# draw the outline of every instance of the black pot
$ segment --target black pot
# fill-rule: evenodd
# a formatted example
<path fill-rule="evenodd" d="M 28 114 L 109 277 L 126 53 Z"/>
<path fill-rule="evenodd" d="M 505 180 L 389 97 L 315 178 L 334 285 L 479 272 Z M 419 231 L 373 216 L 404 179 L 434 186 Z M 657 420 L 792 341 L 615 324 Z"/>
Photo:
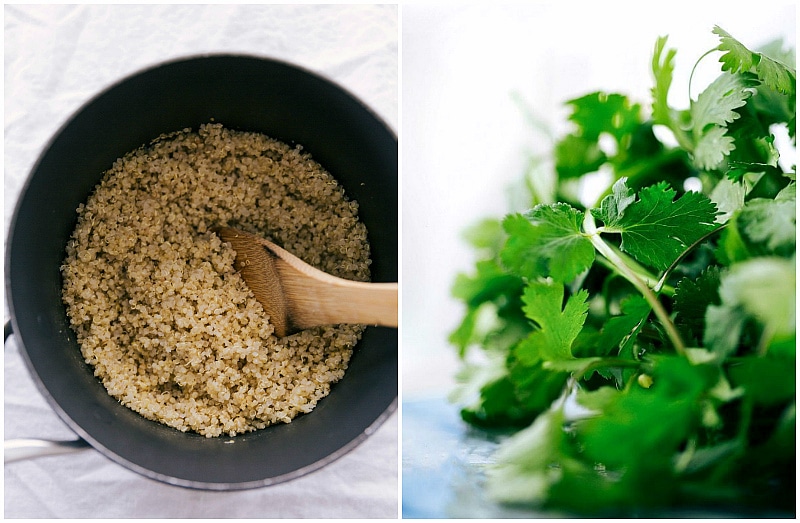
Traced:
<path fill-rule="evenodd" d="M 88 102 L 55 135 L 32 170 L 15 209 L 7 245 L 6 286 L 12 325 L 32 375 L 54 410 L 82 438 L 112 460 L 146 476 L 175 485 L 220 490 L 258 487 L 291 479 L 314 470 L 347 453 L 372 432 L 396 409 L 398 386 L 398 330 L 370 326 L 357 346 L 345 376 L 312 412 L 293 421 L 235 437 L 206 438 L 192 433 L 184 433 L 144 418 L 113 399 L 84 362 L 61 300 L 60 266 L 65 256 L 65 246 L 77 222 L 76 208 L 89 194 L 115 159 L 164 133 L 215 121 L 233 129 L 260 132 L 288 143 L 299 143 L 340 182 L 349 196 L 359 202 L 359 216 L 367 227 L 373 260 L 373 281 L 396 282 L 398 255 L 398 152 L 396 135 L 372 112 L 344 89 L 317 75 L 285 63 L 262 58 L 233 55 L 208 55 L 165 63 L 126 78 Z"/>

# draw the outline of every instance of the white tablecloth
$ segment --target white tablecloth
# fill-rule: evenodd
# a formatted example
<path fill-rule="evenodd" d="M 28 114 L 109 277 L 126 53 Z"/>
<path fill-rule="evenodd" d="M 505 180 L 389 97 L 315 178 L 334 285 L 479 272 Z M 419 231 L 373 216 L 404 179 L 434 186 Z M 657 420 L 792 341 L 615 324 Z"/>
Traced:
<path fill-rule="evenodd" d="M 210 52 L 234 52 L 268 56 L 292 62 L 326 76 L 353 92 L 397 130 L 398 120 L 398 10 L 396 6 L 336 5 L 82 5 L 4 6 L 5 81 L 5 136 L 4 231 L 6 239 L 14 206 L 29 171 L 48 140 L 74 111 L 99 91 L 127 75 L 164 60 Z M 171 517 L 360 518 L 396 517 L 398 513 L 398 417 L 395 413 L 378 431 L 344 457 L 311 474 L 289 482 L 255 490 L 219 493 L 173 487 L 136 475 L 90 449 L 78 453 L 6 464 L 4 472 L 5 517 L 74 518 Z M 75 438 L 36 389 L 12 335 L 4 349 L 4 439 L 27 437 L 62 439 Z M 4 300 L 5 319 L 10 315 Z"/>

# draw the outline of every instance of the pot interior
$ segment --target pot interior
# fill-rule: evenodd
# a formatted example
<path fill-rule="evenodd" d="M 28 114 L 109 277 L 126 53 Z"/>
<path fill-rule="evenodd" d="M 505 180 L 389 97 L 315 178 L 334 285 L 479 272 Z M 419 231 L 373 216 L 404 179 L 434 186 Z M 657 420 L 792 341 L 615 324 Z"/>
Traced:
<path fill-rule="evenodd" d="M 58 132 L 37 162 L 17 205 L 8 242 L 6 284 L 13 325 L 32 373 L 56 412 L 82 437 L 113 460 L 150 477 L 179 485 L 217 490 L 261 486 L 296 477 L 328 463 L 356 445 L 396 408 L 398 380 L 398 343 L 397 330 L 370 326 L 357 346 L 347 372 L 312 412 L 291 422 L 231 438 L 208 438 L 178 431 L 141 417 L 112 398 L 84 362 L 61 300 L 60 266 L 65 256 L 65 246 L 77 222 L 76 210 L 117 158 L 165 133 L 216 121 L 231 129 L 260 132 L 290 144 L 299 143 L 341 183 L 349 197 L 359 202 L 359 216 L 367 228 L 373 262 L 371 268 L 373 281 L 397 282 L 398 236 L 398 156 L 396 135 L 355 97 L 319 76 L 281 62 L 248 56 L 216 55 L 170 62 L 144 71 L 118 83 L 91 100 Z"/>

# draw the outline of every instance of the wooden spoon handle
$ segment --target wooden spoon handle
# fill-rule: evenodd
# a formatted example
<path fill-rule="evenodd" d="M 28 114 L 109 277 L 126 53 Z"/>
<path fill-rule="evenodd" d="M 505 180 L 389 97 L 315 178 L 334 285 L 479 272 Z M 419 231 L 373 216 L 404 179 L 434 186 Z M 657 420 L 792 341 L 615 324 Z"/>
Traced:
<path fill-rule="evenodd" d="M 300 329 L 318 325 L 349 323 L 398 327 L 398 283 L 376 283 L 352 281 L 332 276 L 309 265 L 268 240 L 259 237 L 259 242 L 276 256 L 275 265 L 278 270 L 289 310 L 287 315 L 291 320 L 293 328 Z"/>
<path fill-rule="evenodd" d="M 294 328 L 306 328 L 317 325 L 338 324 L 342 323 L 376 325 L 391 327 L 398 327 L 398 283 L 369 283 L 348 281 L 317 283 L 304 280 L 301 285 L 296 285 L 292 272 L 297 272 L 294 268 L 285 264 L 277 263 L 290 309 L 289 314 Z"/>

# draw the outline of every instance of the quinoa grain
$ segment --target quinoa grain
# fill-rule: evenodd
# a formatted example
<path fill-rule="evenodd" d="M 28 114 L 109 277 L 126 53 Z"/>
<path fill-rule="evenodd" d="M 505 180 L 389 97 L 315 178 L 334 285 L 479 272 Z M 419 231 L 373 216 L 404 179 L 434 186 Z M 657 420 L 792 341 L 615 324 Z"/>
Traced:
<path fill-rule="evenodd" d="M 357 217 L 358 207 L 329 174 L 298 146 L 293 147 L 259 134 L 229 130 L 216 123 L 165 135 L 117 160 L 85 203 L 78 207 L 78 222 L 68 244 L 62 271 L 64 304 L 84 358 L 112 396 L 143 416 L 183 431 L 194 431 L 209 437 L 240 434 L 290 420 L 301 413 L 309 413 L 343 375 L 364 326 L 330 326 L 310 329 L 282 339 L 277 338 L 266 314 L 233 267 L 235 251 L 209 230 L 213 225 L 229 225 L 267 237 L 317 268 L 343 278 L 368 282 L 370 260 L 366 229 Z"/>

